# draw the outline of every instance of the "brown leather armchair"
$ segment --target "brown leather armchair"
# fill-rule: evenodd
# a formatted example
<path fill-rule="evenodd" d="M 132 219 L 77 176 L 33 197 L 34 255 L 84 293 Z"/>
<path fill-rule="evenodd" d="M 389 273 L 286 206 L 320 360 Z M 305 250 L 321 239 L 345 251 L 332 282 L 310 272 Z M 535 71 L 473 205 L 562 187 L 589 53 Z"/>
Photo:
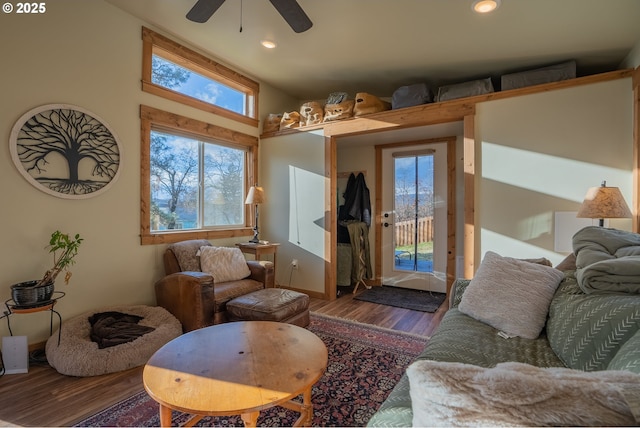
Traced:
<path fill-rule="evenodd" d="M 274 268 L 272 262 L 246 261 L 250 271 L 249 276 L 241 280 L 215 283 L 212 275 L 200 271 L 199 259 L 196 255 L 201 246 L 212 245 L 206 240 L 189 240 L 169 245 L 165 252 L 163 257 L 166 276 L 155 284 L 157 304 L 163 307 L 173 314 L 181 323 L 185 332 L 228 321 L 226 311 L 226 303 L 236 297 L 250 293 L 261 289 L 274 287 Z"/>

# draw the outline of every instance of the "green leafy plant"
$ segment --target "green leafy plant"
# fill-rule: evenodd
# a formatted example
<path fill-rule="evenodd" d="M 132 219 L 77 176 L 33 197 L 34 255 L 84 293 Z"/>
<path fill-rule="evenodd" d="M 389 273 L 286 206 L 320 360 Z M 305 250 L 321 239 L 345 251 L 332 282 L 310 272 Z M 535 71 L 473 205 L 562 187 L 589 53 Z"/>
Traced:
<path fill-rule="evenodd" d="M 48 246 L 46 246 L 53 255 L 54 266 L 48 270 L 40 281 L 38 285 L 46 284 L 54 281 L 60 272 L 66 270 L 65 281 L 67 285 L 72 274 L 67 268 L 75 263 L 74 257 L 78 254 L 79 247 L 83 240 L 78 233 L 73 239 L 68 235 L 57 230 L 52 233 Z"/>

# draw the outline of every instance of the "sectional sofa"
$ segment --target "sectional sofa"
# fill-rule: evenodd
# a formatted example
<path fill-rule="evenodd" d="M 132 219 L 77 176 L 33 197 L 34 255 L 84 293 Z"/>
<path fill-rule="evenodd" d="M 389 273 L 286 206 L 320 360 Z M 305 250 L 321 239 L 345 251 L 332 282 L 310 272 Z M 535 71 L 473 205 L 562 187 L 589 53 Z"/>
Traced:
<path fill-rule="evenodd" d="M 574 253 L 555 268 L 487 252 L 473 280 L 457 280 L 453 288 L 448 311 L 424 350 L 369 422 L 368 426 L 456 426 L 537 425 L 589 426 L 639 425 L 640 418 L 640 234 L 588 226 L 573 237 Z"/>

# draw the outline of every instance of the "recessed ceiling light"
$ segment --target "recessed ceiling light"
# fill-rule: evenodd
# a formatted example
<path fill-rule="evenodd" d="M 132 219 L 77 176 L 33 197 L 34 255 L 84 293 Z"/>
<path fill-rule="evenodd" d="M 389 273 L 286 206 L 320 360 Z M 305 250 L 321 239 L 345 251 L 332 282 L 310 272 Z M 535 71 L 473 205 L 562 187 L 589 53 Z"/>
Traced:
<path fill-rule="evenodd" d="M 501 3 L 501 0 L 475 0 L 472 4 L 472 8 L 475 12 L 480 13 L 487 13 L 491 12 L 499 7 Z"/>
<path fill-rule="evenodd" d="M 272 49 L 276 47 L 278 45 L 274 42 L 269 40 L 262 40 L 261 43 L 265 48 Z"/>

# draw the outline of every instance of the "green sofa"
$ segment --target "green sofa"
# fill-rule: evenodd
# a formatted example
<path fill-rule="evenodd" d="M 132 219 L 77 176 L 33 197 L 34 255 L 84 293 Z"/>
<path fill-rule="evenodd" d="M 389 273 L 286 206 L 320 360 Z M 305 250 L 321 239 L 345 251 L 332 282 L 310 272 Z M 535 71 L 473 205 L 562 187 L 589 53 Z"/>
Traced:
<path fill-rule="evenodd" d="M 623 293 L 585 294 L 578 285 L 574 269 L 566 271 L 551 301 L 547 322 L 543 331 L 537 339 L 524 339 L 520 337 L 503 338 L 498 334 L 498 330 L 461 312 L 458 307 L 469 280 L 457 280 L 453 286 L 450 307 L 437 330 L 418 359 L 465 364 L 489 368 L 505 362 L 518 362 L 540 367 L 560 367 L 586 371 L 609 370 L 625 370 L 640 374 L 640 295 Z M 405 374 L 386 400 L 368 422 L 368 426 L 412 427 L 413 416 L 409 377 Z"/>

